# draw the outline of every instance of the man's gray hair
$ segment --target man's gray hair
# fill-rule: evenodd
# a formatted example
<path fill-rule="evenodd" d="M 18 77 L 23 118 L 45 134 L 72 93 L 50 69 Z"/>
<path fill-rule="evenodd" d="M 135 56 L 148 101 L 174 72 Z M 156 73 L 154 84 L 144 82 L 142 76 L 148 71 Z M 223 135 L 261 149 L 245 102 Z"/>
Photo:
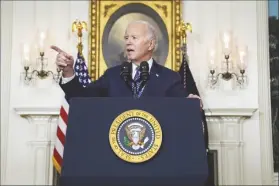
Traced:
<path fill-rule="evenodd" d="M 149 22 L 141 20 L 135 20 L 137 21 L 133 21 L 129 23 L 129 25 L 132 24 L 140 23 L 141 24 L 145 24 L 147 26 L 148 32 L 148 40 L 154 40 L 155 44 L 154 50 L 153 50 L 154 52 L 157 48 L 157 43 L 158 43 L 156 31 L 153 25 L 152 26 Z"/>

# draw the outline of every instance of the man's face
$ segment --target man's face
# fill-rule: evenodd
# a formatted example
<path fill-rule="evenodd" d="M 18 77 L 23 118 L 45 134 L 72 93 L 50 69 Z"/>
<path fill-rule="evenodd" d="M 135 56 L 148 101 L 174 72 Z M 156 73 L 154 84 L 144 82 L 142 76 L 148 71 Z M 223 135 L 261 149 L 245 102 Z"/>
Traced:
<path fill-rule="evenodd" d="M 130 60 L 134 62 L 139 62 L 146 61 L 150 59 L 152 55 L 152 50 L 154 46 L 154 41 L 150 41 L 148 38 L 148 30 L 146 25 L 144 24 L 139 23 L 135 23 L 129 25 L 126 30 L 124 38 L 125 40 L 126 52 L 128 60 Z"/>

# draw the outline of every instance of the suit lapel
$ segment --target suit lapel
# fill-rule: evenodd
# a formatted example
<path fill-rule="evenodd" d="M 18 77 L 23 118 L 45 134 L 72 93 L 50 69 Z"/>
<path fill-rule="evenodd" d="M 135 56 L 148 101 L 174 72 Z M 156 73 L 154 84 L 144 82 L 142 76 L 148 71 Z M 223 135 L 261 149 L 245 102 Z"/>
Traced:
<path fill-rule="evenodd" d="M 156 86 L 158 83 L 161 70 L 161 68 L 159 64 L 154 60 L 153 59 L 153 63 L 152 66 L 150 70 L 150 76 L 148 81 L 146 85 L 145 86 L 144 90 L 141 97 L 143 97 L 152 95 L 156 94 L 154 93 L 156 90 Z"/>

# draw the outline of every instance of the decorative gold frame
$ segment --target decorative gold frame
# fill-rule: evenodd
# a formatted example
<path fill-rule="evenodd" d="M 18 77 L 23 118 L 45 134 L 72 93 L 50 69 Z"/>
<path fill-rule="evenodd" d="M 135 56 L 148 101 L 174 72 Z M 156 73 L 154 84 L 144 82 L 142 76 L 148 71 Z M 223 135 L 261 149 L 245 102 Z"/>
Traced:
<path fill-rule="evenodd" d="M 179 32 L 177 30 L 181 22 L 181 0 L 165 0 L 161 1 L 157 0 L 149 1 L 145 0 L 137 1 L 139 0 L 125 1 L 91 0 L 90 9 L 90 25 L 89 50 L 89 72 L 92 79 L 94 80 L 99 78 L 107 68 L 106 62 L 105 62 L 102 50 L 102 40 L 104 29 L 107 23 L 111 16 L 116 11 L 120 8 L 131 3 L 140 3 L 145 5 L 151 8 L 158 13 L 167 28 L 169 44 L 168 54 L 165 66 L 171 69 L 178 71 L 180 67 L 181 61 L 181 41 Z"/>

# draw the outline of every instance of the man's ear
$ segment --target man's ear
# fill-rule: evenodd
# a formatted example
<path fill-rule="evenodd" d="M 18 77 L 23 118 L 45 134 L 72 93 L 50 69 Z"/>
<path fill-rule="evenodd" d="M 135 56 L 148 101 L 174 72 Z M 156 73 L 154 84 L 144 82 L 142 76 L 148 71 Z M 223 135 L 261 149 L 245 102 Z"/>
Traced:
<path fill-rule="evenodd" d="M 155 40 L 151 40 L 149 44 L 149 46 L 148 50 L 150 51 L 155 49 Z"/>

